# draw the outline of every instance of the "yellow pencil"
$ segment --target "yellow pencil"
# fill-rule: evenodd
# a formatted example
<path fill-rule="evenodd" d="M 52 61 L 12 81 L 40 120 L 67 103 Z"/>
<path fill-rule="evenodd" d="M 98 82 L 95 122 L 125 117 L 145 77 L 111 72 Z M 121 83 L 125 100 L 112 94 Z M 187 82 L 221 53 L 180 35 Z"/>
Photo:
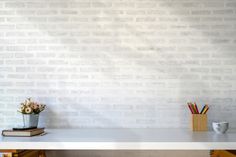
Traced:
<path fill-rule="evenodd" d="M 204 108 L 203 114 L 206 114 L 209 108 L 207 105 L 205 109 Z"/>

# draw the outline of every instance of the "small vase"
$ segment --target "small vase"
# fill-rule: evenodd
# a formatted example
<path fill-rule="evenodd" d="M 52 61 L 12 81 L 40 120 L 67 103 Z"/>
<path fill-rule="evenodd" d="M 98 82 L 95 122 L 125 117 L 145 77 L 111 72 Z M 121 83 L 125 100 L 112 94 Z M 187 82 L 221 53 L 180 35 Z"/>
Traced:
<path fill-rule="evenodd" d="M 23 122 L 24 128 L 37 127 L 38 125 L 39 118 L 39 114 L 22 114 L 23 116 Z"/>

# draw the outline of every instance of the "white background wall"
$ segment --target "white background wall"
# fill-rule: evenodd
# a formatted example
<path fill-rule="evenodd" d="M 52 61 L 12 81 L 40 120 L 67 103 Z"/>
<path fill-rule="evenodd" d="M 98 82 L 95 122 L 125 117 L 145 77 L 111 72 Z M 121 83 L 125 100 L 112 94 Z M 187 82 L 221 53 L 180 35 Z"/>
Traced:
<path fill-rule="evenodd" d="M 27 97 L 31 97 L 38 101 L 47 104 L 47 110 L 41 115 L 40 124 L 47 127 L 68 127 L 72 128 L 89 127 L 128 127 L 132 128 L 147 127 L 179 127 L 184 128 L 188 127 L 189 112 L 186 106 L 186 101 L 195 101 L 202 104 L 206 103 L 210 104 L 209 121 L 218 120 L 226 120 L 230 122 L 231 127 L 236 128 L 236 120 L 234 116 L 236 112 L 235 98 L 236 92 L 236 1 L 231 0 L 100 0 L 12 0 L 0 0 L 0 128 L 10 127 L 21 122 L 21 117 L 16 111 L 18 105 Z"/>

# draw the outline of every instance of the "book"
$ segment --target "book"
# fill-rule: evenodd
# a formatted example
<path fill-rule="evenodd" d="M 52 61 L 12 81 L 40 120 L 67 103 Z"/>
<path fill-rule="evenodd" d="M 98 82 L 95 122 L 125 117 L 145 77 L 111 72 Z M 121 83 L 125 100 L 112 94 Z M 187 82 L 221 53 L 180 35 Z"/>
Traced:
<path fill-rule="evenodd" d="M 44 128 L 36 128 L 36 129 L 20 130 L 2 130 L 2 135 L 4 136 L 8 136 L 23 137 L 29 137 L 37 135 L 44 133 Z"/>
<path fill-rule="evenodd" d="M 40 150 L 1 150 L 0 157 L 46 157 L 45 152 L 46 151 Z"/>

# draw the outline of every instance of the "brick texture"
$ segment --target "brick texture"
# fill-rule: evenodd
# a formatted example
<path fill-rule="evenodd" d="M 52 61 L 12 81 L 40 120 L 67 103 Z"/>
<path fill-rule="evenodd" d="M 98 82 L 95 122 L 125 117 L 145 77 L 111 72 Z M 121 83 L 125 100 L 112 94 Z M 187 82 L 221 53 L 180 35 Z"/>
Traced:
<path fill-rule="evenodd" d="M 231 0 L 183 0 L 179 1 L 167 0 L 83 0 L 69 0 L 65 1 L 57 0 L 0 0 L 0 127 L 2 128 L 21 123 L 21 115 L 15 111 L 20 102 L 29 97 L 46 104 L 47 108 L 40 118 L 40 125 L 53 128 L 72 128 L 95 127 L 105 128 L 110 127 L 140 128 L 151 127 L 155 128 L 164 127 L 170 128 L 172 127 L 185 128 L 189 126 L 189 112 L 186 106 L 186 101 L 195 101 L 200 104 L 208 103 L 210 106 L 209 121 L 222 120 L 229 121 L 231 128 L 236 128 L 236 98 L 236 3 Z"/>

